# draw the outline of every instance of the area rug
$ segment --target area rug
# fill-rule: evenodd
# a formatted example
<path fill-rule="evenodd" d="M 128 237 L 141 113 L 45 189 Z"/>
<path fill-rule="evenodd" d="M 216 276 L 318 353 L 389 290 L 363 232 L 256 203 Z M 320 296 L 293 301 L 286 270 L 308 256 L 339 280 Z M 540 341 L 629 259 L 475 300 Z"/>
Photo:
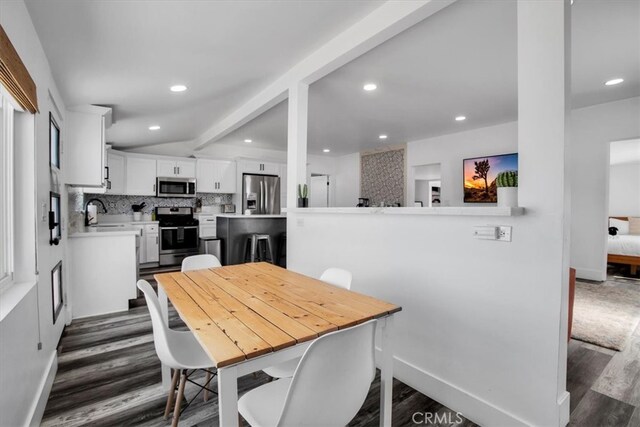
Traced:
<path fill-rule="evenodd" d="M 577 281 L 576 286 L 572 338 L 614 350 L 621 351 L 625 346 L 627 341 L 640 321 L 640 291 L 624 289 L 600 284 L 594 284 Z"/>

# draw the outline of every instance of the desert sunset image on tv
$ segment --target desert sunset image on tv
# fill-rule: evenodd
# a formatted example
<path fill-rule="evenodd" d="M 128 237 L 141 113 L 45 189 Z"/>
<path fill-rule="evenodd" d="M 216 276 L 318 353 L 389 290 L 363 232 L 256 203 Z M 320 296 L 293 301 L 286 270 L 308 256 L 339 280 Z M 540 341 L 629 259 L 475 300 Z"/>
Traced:
<path fill-rule="evenodd" d="M 497 203 L 497 188 L 495 180 L 498 174 L 505 171 L 518 171 L 518 153 L 481 157 L 469 159 L 465 159 L 463 163 L 464 185 L 464 203 Z"/>

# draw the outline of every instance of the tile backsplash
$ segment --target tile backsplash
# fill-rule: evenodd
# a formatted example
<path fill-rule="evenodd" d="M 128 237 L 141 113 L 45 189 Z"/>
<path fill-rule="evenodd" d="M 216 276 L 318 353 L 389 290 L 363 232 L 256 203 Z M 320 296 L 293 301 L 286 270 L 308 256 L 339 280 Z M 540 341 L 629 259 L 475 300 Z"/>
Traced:
<path fill-rule="evenodd" d="M 83 212 L 86 201 L 92 198 L 96 198 L 100 200 L 105 204 L 108 214 L 117 215 L 132 215 L 133 211 L 131 207 L 134 204 L 147 203 L 142 214 L 151 214 L 155 207 L 175 206 L 180 207 L 195 207 L 196 203 L 196 198 L 162 198 L 147 196 L 136 196 L 80 193 L 74 192 L 69 192 L 69 208 L 70 212 Z M 196 196 L 202 199 L 202 206 L 214 206 L 232 203 L 232 194 L 207 194 L 203 193 Z"/>
<path fill-rule="evenodd" d="M 361 155 L 361 187 L 360 191 L 361 197 L 370 199 L 370 206 L 379 206 L 383 204 L 387 205 L 397 203 L 404 204 L 405 186 L 405 148 L 385 151 Z"/>

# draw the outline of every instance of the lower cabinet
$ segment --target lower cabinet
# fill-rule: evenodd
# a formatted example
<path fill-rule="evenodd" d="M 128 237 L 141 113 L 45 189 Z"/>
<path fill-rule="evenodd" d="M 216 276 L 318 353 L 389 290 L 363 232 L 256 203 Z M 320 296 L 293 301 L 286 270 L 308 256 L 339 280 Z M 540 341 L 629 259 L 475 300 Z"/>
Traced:
<path fill-rule="evenodd" d="M 144 238 L 144 242 L 140 245 L 145 247 L 145 263 L 155 263 L 159 262 L 159 239 L 158 224 L 147 224 L 145 227 Z"/>

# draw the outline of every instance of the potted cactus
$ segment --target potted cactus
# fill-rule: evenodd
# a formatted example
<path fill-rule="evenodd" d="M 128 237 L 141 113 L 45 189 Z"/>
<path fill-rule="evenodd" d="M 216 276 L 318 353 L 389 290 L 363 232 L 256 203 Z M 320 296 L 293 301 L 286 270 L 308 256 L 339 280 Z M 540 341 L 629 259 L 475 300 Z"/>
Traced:
<path fill-rule="evenodd" d="M 308 207 L 308 188 L 307 184 L 299 184 L 298 187 L 298 195 L 297 206 L 300 207 Z"/>
<path fill-rule="evenodd" d="M 497 192 L 497 204 L 501 207 L 518 207 L 518 196 L 517 192 L 518 186 L 518 171 L 505 171 L 498 174 L 496 178 Z"/>

